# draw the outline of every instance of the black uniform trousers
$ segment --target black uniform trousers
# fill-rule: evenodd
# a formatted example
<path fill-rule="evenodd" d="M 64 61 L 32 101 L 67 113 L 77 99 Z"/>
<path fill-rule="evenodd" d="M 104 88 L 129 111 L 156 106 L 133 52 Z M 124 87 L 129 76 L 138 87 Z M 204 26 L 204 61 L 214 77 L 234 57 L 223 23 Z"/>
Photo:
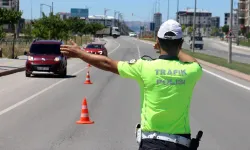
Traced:
<path fill-rule="evenodd" d="M 185 146 L 178 144 L 177 144 L 170 142 L 160 140 L 156 139 L 142 139 L 139 149 L 140 150 L 189 150 L 189 148 Z M 185 137 L 189 139 L 191 139 L 191 135 L 189 134 L 182 134 L 184 135 L 179 135 Z"/>

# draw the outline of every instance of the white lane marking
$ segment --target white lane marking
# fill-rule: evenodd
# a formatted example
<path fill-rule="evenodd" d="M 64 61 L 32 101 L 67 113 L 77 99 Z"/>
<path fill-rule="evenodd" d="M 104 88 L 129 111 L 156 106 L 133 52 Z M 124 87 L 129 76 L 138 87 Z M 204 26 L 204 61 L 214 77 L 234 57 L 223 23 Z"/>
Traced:
<path fill-rule="evenodd" d="M 235 82 L 231 80 L 221 76 L 213 72 L 209 71 L 205 69 L 203 69 L 205 72 L 218 78 L 230 83 L 237 86 L 247 90 L 250 91 L 250 87 L 248 87 L 239 83 Z M 149 44 L 154 45 L 152 43 Z"/>
<path fill-rule="evenodd" d="M 118 46 L 110 52 L 108 53 L 111 54 L 117 50 L 120 46 L 120 43 L 116 42 L 116 41 L 114 42 L 118 44 Z"/>
<path fill-rule="evenodd" d="M 45 92 L 51 89 L 57 85 L 58 85 L 63 82 L 67 80 L 68 79 L 63 79 L 53 84 L 37 93 L 21 101 L 20 101 L 13 105 L 1 111 L 0 112 L 0 116 L 20 106 L 23 104 L 24 104 L 29 101 Z M 82 69 L 72 74 L 75 75 L 76 75 L 88 68 L 89 67 L 86 67 Z M 116 42 L 117 43 L 119 44 L 116 48 L 109 53 L 110 54 L 114 52 L 120 47 L 120 43 Z"/>
<path fill-rule="evenodd" d="M 245 86 L 241 84 L 228 79 L 219 75 L 205 69 L 203 69 L 205 72 L 214 76 L 228 82 L 237 86 L 245 89 L 250 91 L 250 87 Z"/>
<path fill-rule="evenodd" d="M 137 46 L 138 54 L 139 58 L 141 58 L 141 56 L 140 49 L 138 45 L 135 46 Z"/>

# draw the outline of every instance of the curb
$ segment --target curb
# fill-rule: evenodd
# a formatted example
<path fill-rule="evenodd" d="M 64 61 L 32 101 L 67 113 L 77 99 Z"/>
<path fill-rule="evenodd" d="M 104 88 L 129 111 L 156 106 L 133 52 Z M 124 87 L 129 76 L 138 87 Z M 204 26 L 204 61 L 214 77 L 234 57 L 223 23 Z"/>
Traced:
<path fill-rule="evenodd" d="M 212 68 L 223 72 L 233 76 L 247 81 L 250 82 L 250 75 L 234 70 L 224 67 L 211 63 L 196 58 L 194 58 L 198 60 L 197 61 L 201 64 Z M 153 42 L 149 42 L 152 44 L 153 46 Z M 144 41 L 146 40 L 142 40 L 140 41 Z"/>
<path fill-rule="evenodd" d="M 12 74 L 19 72 L 25 71 L 25 67 L 21 67 L 21 68 L 14 69 L 2 72 L 0 72 L 0 77 L 3 76 L 9 75 Z"/>
<path fill-rule="evenodd" d="M 210 67 L 226 73 L 233 76 L 237 77 L 241 79 L 243 79 L 250 82 L 250 75 L 234 70 L 224 67 L 214 64 L 201 60 L 196 58 L 198 62 L 202 65 Z"/>

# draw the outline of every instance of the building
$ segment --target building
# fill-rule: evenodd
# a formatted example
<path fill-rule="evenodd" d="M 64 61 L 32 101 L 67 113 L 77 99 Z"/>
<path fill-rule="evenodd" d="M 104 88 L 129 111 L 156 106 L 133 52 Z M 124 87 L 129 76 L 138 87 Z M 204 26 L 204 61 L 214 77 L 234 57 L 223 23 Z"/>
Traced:
<path fill-rule="evenodd" d="M 239 12 L 239 24 L 241 28 L 246 27 L 247 31 L 250 32 L 250 1 L 248 0 L 239 0 L 238 4 Z"/>
<path fill-rule="evenodd" d="M 12 0 L 0 0 L 0 8 L 7 8 L 8 9 L 15 8 L 18 6 L 16 4 L 18 3 L 14 0 L 10 1 Z"/>
<path fill-rule="evenodd" d="M 198 34 L 204 36 L 208 36 L 210 34 L 211 28 L 211 23 L 212 13 L 206 10 L 200 9 L 196 9 L 196 23 L 195 21 L 196 27 L 196 34 Z M 181 24 L 186 26 L 187 27 L 185 31 L 184 30 L 184 34 L 192 34 L 187 31 L 189 31 L 189 27 L 191 27 L 193 26 L 194 16 L 194 9 L 186 8 L 188 9 L 180 11 L 176 14 L 178 14 L 178 22 Z"/>
<path fill-rule="evenodd" d="M 220 28 L 220 17 L 216 17 L 218 16 L 214 17 L 211 17 L 211 27 Z"/>
<path fill-rule="evenodd" d="M 162 14 L 160 13 L 155 13 L 153 19 L 155 30 L 156 31 L 158 31 L 162 23 Z"/>
<path fill-rule="evenodd" d="M 225 13 L 224 16 L 224 25 L 230 25 L 230 13 Z M 233 26 L 237 26 L 238 21 L 237 17 L 237 13 L 233 13 Z"/>
<path fill-rule="evenodd" d="M 71 13 L 65 12 L 60 12 L 58 13 L 60 17 L 60 18 L 64 20 L 64 19 L 68 19 L 71 15 Z"/>
<path fill-rule="evenodd" d="M 211 25 L 211 23 L 212 13 L 202 9 L 197 9 L 196 12 L 196 23 L 197 27 L 210 27 Z M 178 21 L 179 23 L 188 27 L 191 26 L 193 26 L 194 13 L 194 9 L 190 9 L 186 8 L 188 9 L 181 11 L 178 12 Z"/>

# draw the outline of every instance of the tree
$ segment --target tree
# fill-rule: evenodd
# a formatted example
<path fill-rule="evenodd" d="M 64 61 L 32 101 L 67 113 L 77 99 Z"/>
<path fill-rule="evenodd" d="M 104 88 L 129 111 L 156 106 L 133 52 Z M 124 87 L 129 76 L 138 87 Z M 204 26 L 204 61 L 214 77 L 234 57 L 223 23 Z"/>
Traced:
<path fill-rule="evenodd" d="M 17 24 L 21 18 L 22 14 L 22 12 L 21 11 L 11 10 L 13 9 L 0 8 L 0 26 L 4 25 L 5 24 L 10 24 L 12 28 L 14 34 L 13 38 L 14 37 L 13 41 L 12 50 L 12 58 L 15 58 L 14 54 L 15 50 L 14 49 L 16 37 L 15 28 L 15 24 Z"/>
<path fill-rule="evenodd" d="M 59 15 L 55 15 L 51 14 L 48 17 L 43 14 L 42 18 L 35 20 L 32 22 L 33 26 L 32 32 L 34 36 L 39 38 L 46 39 L 63 39 L 67 41 L 68 40 L 70 36 L 72 36 L 77 37 L 74 35 L 79 35 L 81 38 L 81 43 L 82 41 L 82 35 L 92 33 L 90 34 L 94 34 L 97 30 L 99 30 L 105 27 L 104 26 L 100 24 L 96 23 L 87 23 L 83 20 L 78 17 L 72 17 L 64 20 L 60 19 Z"/>
<path fill-rule="evenodd" d="M 193 27 L 188 27 L 188 34 L 191 35 L 193 31 Z"/>
<path fill-rule="evenodd" d="M 187 25 L 182 25 L 182 31 L 185 32 L 186 26 Z"/>
<path fill-rule="evenodd" d="M 66 22 L 60 19 L 59 15 L 53 15 L 52 12 L 49 16 L 45 16 L 43 13 L 43 17 L 39 19 L 34 21 L 33 26 L 33 34 L 37 37 L 44 39 L 63 39 L 66 34 L 68 34 L 68 27 Z"/>
<path fill-rule="evenodd" d="M 0 39 L 5 37 L 6 34 L 5 33 L 3 30 L 3 28 L 0 24 Z"/>
<path fill-rule="evenodd" d="M 222 28 L 222 30 L 226 35 L 229 31 L 229 26 L 227 25 L 224 25 Z"/>
<path fill-rule="evenodd" d="M 22 14 L 22 12 L 13 10 L 11 10 L 4 8 L 0 8 L 0 17 L 1 15 L 0 20 L 0 25 L 6 24 L 10 24 L 12 25 L 18 23 L 18 22 L 21 18 Z"/>
<path fill-rule="evenodd" d="M 90 32 L 91 32 L 92 36 L 93 35 L 97 32 L 95 31 L 102 30 L 104 27 L 104 25 L 96 23 L 91 23 L 92 28 Z"/>
<path fill-rule="evenodd" d="M 219 29 L 215 27 L 212 27 L 211 35 L 214 36 L 218 36 L 219 32 Z"/>
<path fill-rule="evenodd" d="M 32 27 L 31 23 L 27 23 L 29 24 L 25 24 L 23 31 L 23 32 L 25 36 L 25 38 L 32 39 Z"/>

